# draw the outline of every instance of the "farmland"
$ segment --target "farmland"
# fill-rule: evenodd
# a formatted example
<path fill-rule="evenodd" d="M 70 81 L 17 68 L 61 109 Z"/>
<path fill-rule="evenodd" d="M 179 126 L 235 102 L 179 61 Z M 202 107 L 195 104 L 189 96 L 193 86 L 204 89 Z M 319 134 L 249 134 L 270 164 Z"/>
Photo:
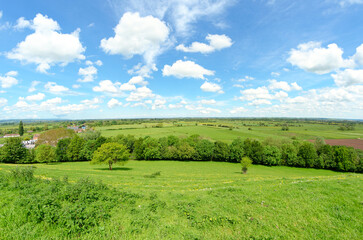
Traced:
<path fill-rule="evenodd" d="M 111 194 L 115 196 L 128 196 L 128 201 L 120 197 L 119 202 L 110 212 L 110 217 L 96 225 L 74 236 L 61 226 L 51 224 L 44 221 L 39 224 L 29 222 L 19 226 L 21 220 L 16 218 L 17 201 L 13 202 L 10 198 L 19 198 L 21 193 L 27 195 L 31 189 L 10 191 L 9 188 L 3 188 L 0 203 L 2 207 L 1 216 L 13 217 L 14 223 L 7 222 L 4 218 L 0 218 L 0 239 L 9 237 L 26 239 L 45 238 L 64 238 L 77 236 L 82 239 L 113 239 L 117 238 L 132 239 L 203 239 L 288 238 L 309 239 L 313 238 L 334 239 L 360 239 L 363 233 L 361 200 L 363 196 L 362 174 L 340 173 L 327 170 L 304 169 L 283 167 L 252 166 L 246 175 L 241 174 L 240 164 L 212 162 L 139 161 L 132 161 L 122 167 L 115 166 L 113 171 L 107 170 L 106 166 L 92 166 L 88 162 L 48 164 L 35 164 L 35 177 L 44 183 L 39 184 L 49 190 L 53 182 L 45 179 L 62 179 L 66 174 L 71 185 L 83 178 L 88 178 L 97 182 L 101 181 L 111 188 Z M 0 163 L 0 173 L 5 174 L 16 166 Z"/>

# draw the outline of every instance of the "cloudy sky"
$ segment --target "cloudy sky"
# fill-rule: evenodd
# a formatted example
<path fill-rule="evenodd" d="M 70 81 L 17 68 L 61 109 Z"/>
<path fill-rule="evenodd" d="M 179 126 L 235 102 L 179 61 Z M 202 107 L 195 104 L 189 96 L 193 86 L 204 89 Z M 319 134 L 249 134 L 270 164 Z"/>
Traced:
<path fill-rule="evenodd" d="M 0 119 L 53 118 L 81 119 L 86 118 L 180 117 L 317 117 L 363 119 L 363 0 L 199 0 L 98 0 L 88 1 L 0 0 Z"/>

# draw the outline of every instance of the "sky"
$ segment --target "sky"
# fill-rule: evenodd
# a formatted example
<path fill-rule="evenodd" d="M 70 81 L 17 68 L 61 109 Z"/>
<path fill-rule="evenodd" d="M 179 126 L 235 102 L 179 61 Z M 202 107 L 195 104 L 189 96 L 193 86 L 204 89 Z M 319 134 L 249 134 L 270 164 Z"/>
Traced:
<path fill-rule="evenodd" d="M 0 0 L 0 119 L 82 119 L 137 118 L 212 117 L 274 117 L 363 119 L 363 0 L 168 0 L 92 0 L 59 0 Z"/>

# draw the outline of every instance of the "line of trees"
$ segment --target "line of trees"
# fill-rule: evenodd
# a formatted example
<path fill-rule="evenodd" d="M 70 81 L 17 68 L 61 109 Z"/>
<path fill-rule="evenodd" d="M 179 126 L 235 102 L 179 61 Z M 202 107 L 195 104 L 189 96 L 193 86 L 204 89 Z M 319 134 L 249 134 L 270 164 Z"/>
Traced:
<path fill-rule="evenodd" d="M 5 144 L 0 150 L 0 162 L 17 163 L 50 162 L 89 161 L 93 159 L 95 151 L 104 144 L 112 142 L 120 144 L 125 146 L 133 159 L 142 160 L 164 160 L 240 162 L 243 157 L 248 157 L 256 164 L 271 166 L 283 165 L 295 167 L 328 169 L 340 171 L 363 172 L 363 158 L 362 151 L 350 147 L 342 146 L 332 146 L 328 145 L 321 139 L 317 139 L 315 144 L 305 141 L 282 141 L 270 139 L 263 142 L 257 140 L 237 138 L 230 144 L 220 141 L 213 142 L 207 139 L 203 139 L 198 135 L 193 135 L 186 138 L 171 136 L 159 138 L 160 139 L 150 137 L 136 138 L 131 135 L 119 135 L 115 137 L 106 138 L 101 136 L 99 132 L 94 132 L 91 131 L 70 137 L 59 139 L 56 145 L 44 144 L 38 146 L 33 150 L 28 151 L 23 147 L 19 138 L 11 138 L 7 139 Z"/>

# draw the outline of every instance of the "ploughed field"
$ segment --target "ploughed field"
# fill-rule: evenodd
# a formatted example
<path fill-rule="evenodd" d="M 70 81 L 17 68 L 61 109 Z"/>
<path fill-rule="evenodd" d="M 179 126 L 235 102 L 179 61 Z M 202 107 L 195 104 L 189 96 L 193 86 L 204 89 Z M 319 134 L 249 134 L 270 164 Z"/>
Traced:
<path fill-rule="evenodd" d="M 123 168 L 115 165 L 114 170 L 109 171 L 106 166 L 97 166 L 84 162 L 48 164 L 33 164 L 35 179 L 31 181 L 18 175 L 11 177 L 10 172 L 17 166 L 0 163 L 0 239 L 195 239 L 360 239 L 363 235 L 363 178 L 362 174 L 336 172 L 325 170 L 280 167 L 252 166 L 244 176 L 239 164 L 219 162 L 137 161 L 129 161 Z M 101 180 L 105 185 L 98 185 Z M 90 180 L 79 180 L 86 178 Z"/>

